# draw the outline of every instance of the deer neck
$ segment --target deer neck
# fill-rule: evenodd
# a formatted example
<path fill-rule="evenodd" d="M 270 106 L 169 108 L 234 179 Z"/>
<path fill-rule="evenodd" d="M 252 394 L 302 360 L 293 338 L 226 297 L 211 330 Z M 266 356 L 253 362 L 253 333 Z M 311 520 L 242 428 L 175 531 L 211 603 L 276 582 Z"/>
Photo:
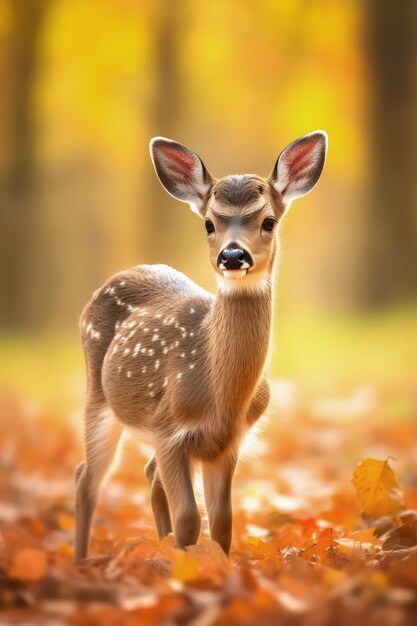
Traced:
<path fill-rule="evenodd" d="M 219 290 L 208 319 L 208 326 L 210 369 L 217 406 L 224 418 L 244 418 L 263 371 L 268 350 L 271 331 L 272 305 L 272 290 L 269 278 L 259 290 L 247 291 L 236 289 L 225 291 Z"/>

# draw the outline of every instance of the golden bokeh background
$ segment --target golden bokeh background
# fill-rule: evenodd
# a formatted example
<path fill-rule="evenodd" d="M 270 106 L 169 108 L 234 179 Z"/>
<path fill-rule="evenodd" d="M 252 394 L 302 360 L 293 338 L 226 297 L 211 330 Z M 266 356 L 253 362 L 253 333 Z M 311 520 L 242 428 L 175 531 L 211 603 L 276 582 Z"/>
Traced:
<path fill-rule="evenodd" d="M 277 284 L 274 349 L 270 366 L 272 376 L 321 385 L 395 385 L 400 388 L 415 384 L 417 335 L 417 23 L 415 2 L 303 0 L 219 1 L 179 0 L 0 0 L 0 195 L 1 313 L 0 372 L 5 390 L 67 410 L 80 407 L 83 390 L 83 360 L 77 336 L 77 317 L 91 293 L 112 273 L 137 263 L 158 262 L 174 266 L 207 288 L 214 289 L 214 280 L 208 261 L 203 223 L 182 204 L 167 196 L 156 180 L 148 154 L 148 139 L 157 134 L 176 139 L 195 150 L 215 176 L 251 172 L 267 176 L 281 150 L 293 139 L 320 127 L 329 133 L 329 153 L 322 179 L 312 194 L 294 203 L 282 227 L 282 241 Z"/>

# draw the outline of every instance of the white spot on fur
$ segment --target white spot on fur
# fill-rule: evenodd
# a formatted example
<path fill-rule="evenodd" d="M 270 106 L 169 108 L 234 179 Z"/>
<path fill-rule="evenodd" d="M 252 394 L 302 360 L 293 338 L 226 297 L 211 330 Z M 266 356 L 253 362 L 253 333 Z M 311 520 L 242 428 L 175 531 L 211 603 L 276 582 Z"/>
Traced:
<path fill-rule="evenodd" d="M 130 350 L 130 348 L 126 348 L 124 351 L 124 354 L 129 354 Z"/>
<path fill-rule="evenodd" d="M 180 354 L 180 357 L 183 358 L 185 357 L 185 353 L 184 352 Z"/>
<path fill-rule="evenodd" d="M 194 307 L 193 309 L 191 306 L 190 311 L 190 313 L 193 314 L 195 313 Z"/>
<path fill-rule="evenodd" d="M 166 387 L 168 383 L 168 377 L 165 377 L 163 383 L 162 387 Z"/>
<path fill-rule="evenodd" d="M 158 334 L 154 334 L 152 337 L 152 341 L 157 341 L 159 337 L 159 335 Z"/>
<path fill-rule="evenodd" d="M 132 374 L 132 373 L 129 369 L 126 374 L 127 378 L 131 378 Z"/>
<path fill-rule="evenodd" d="M 195 365 L 194 363 L 193 363 L 189 365 L 189 369 L 194 369 Z"/>
<path fill-rule="evenodd" d="M 156 360 L 155 363 L 154 368 L 155 370 L 159 369 L 160 365 L 160 361 L 158 360 Z"/>
<path fill-rule="evenodd" d="M 180 372 L 178 373 L 177 373 L 176 377 L 178 380 L 182 378 L 182 373 Z"/>
<path fill-rule="evenodd" d="M 141 371 L 143 372 L 141 373 L 146 373 L 147 369 L 147 368 L 148 367 L 144 366 Z"/>

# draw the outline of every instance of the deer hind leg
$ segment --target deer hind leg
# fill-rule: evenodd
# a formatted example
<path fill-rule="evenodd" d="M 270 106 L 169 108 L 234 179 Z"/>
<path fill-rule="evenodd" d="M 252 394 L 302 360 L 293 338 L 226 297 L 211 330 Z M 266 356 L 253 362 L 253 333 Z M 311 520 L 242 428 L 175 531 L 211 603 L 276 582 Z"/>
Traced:
<path fill-rule="evenodd" d="M 76 468 L 76 505 L 75 562 L 87 557 L 91 524 L 98 497 L 100 486 L 102 481 L 110 467 L 115 455 L 123 428 L 109 408 L 103 405 L 89 404 L 86 410 L 86 434 L 85 448 L 86 456 L 85 461 Z"/>
<path fill-rule="evenodd" d="M 220 544 L 227 556 L 229 554 L 232 536 L 232 512 L 231 493 L 232 481 L 236 465 L 236 452 L 230 452 L 215 460 L 210 462 L 203 462 L 202 466 L 204 493 L 205 502 L 208 516 L 210 535 L 212 539 Z"/>
<path fill-rule="evenodd" d="M 168 501 L 166 495 L 159 473 L 155 455 L 153 455 L 145 466 L 145 474 L 149 483 L 151 491 L 151 503 L 157 529 L 159 539 L 161 539 L 171 532 L 172 532 L 172 527 Z"/>
<path fill-rule="evenodd" d="M 183 450 L 171 445 L 157 451 L 156 455 L 158 467 L 159 477 L 163 485 L 171 514 L 175 543 L 178 548 L 184 548 L 197 542 L 201 526 L 201 518 L 195 500 L 193 489 L 193 480 L 190 460 Z"/>

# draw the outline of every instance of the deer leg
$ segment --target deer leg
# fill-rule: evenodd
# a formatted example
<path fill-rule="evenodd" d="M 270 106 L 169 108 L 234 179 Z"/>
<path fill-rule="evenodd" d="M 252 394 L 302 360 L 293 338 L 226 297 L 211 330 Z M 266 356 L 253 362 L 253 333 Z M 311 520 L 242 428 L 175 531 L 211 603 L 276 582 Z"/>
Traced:
<path fill-rule="evenodd" d="M 171 532 L 172 532 L 172 527 L 167 497 L 159 475 L 157 464 L 156 457 L 152 456 L 145 468 L 145 473 L 151 489 L 151 503 L 157 529 L 159 539 L 161 539 Z"/>
<path fill-rule="evenodd" d="M 220 544 L 227 556 L 229 554 L 232 536 L 232 515 L 231 492 L 232 481 L 236 465 L 236 454 L 229 453 L 213 461 L 207 462 L 203 462 L 202 467 L 205 502 L 208 516 L 210 535 L 212 539 Z"/>
<path fill-rule="evenodd" d="M 158 473 L 165 492 L 171 514 L 175 543 L 178 548 L 184 548 L 197 542 L 201 526 L 201 518 L 195 500 L 193 489 L 193 481 L 190 458 L 179 448 L 170 446 L 169 448 L 157 451 Z"/>
<path fill-rule="evenodd" d="M 82 462 L 76 467 L 75 474 L 75 483 L 77 486 L 80 477 L 83 471 L 85 464 L 86 463 Z"/>
<path fill-rule="evenodd" d="M 75 550 L 74 560 L 78 561 L 87 557 L 91 524 L 98 497 L 100 485 L 111 464 L 118 445 L 123 428 L 109 408 L 95 405 L 86 408 L 86 460 L 76 468 L 76 504 L 75 509 L 76 515 Z"/>

